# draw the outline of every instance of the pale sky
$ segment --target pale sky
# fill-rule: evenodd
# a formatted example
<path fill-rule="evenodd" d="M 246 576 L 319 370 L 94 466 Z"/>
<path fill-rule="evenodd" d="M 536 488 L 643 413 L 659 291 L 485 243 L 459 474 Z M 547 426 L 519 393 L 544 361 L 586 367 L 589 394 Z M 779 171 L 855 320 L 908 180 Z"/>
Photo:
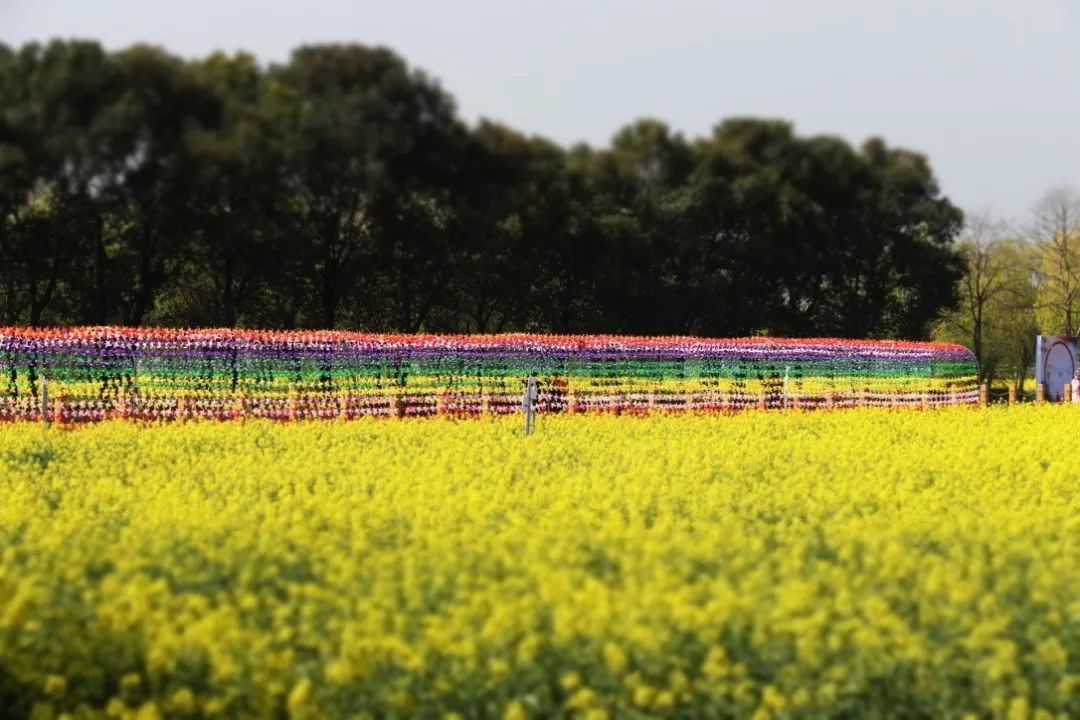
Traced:
<path fill-rule="evenodd" d="M 688 136 L 705 135 L 720 119 L 738 114 L 790 118 L 800 134 L 836 133 L 857 144 L 873 134 L 928 155 L 946 195 L 966 210 L 988 211 L 1020 220 L 1051 185 L 1080 185 L 1080 0 L 712 0 L 351 0 L 0 0 L 0 41 L 12 45 L 55 37 L 99 38 L 110 49 L 145 40 L 189 58 L 218 50 L 248 49 L 267 62 L 284 60 L 295 45 L 328 41 L 387 45 L 433 76 L 456 98 L 461 115 L 469 121 L 484 116 L 566 144 L 581 140 L 603 146 L 618 128 L 641 116 L 657 116 Z"/>

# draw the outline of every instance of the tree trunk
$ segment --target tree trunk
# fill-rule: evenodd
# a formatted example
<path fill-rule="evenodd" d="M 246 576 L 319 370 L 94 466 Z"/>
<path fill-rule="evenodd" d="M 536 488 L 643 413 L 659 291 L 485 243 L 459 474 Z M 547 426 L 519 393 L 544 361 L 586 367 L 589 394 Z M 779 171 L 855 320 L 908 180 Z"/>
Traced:
<path fill-rule="evenodd" d="M 56 286 L 56 279 L 53 275 L 48 282 L 46 288 L 40 297 L 37 295 L 36 290 L 37 282 L 32 283 L 30 297 L 30 310 L 29 323 L 31 327 L 37 327 L 41 326 L 42 316 L 48 306 Z"/>
<path fill-rule="evenodd" d="M 327 257 L 321 278 L 322 284 L 320 296 L 321 301 L 322 321 L 323 328 L 330 330 L 335 327 L 338 304 L 338 270 L 336 262 L 331 258 Z"/>
<path fill-rule="evenodd" d="M 235 327 L 236 323 L 236 311 L 233 287 L 234 277 L 235 251 L 231 247 L 226 253 L 224 268 L 223 289 L 222 287 L 223 294 L 222 303 L 224 311 L 224 323 L 226 327 Z"/>
<path fill-rule="evenodd" d="M 104 219 L 98 214 L 95 224 L 95 247 L 92 271 L 91 306 L 90 323 L 96 325 L 103 325 L 107 323 L 107 256 L 104 241 Z"/>

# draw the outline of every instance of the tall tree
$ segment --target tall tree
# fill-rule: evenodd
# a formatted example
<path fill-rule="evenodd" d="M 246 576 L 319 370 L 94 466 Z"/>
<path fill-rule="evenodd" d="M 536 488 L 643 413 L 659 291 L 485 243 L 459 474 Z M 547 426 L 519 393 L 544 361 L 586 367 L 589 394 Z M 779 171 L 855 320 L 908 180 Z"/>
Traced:
<path fill-rule="evenodd" d="M 4 236 L 5 293 L 10 313 L 33 325 L 40 324 L 86 256 L 94 257 L 91 244 L 101 226 L 100 194 L 106 176 L 99 129 L 105 106 L 118 90 L 111 60 L 97 43 L 55 41 L 47 45 L 29 44 L 0 63 L 0 122 L 6 146 Z"/>
<path fill-rule="evenodd" d="M 0 42 L 0 317 L 3 324 L 11 325 L 26 321 L 20 316 L 23 304 L 19 298 L 21 281 L 14 257 L 19 244 L 14 236 L 17 226 L 16 214 L 32 183 L 32 168 L 25 148 L 20 141 L 16 118 L 12 118 L 12 111 L 24 101 L 24 78 L 18 68 L 16 53 Z"/>
<path fill-rule="evenodd" d="M 356 297 L 360 285 L 373 279 L 369 264 L 376 253 L 387 270 L 407 265 L 416 254 L 394 243 L 410 243 L 410 238 L 391 234 L 387 222 L 398 222 L 402 231 L 438 222 L 438 213 L 430 210 L 437 201 L 428 191 L 445 153 L 444 137 L 455 124 L 453 100 L 421 72 L 412 70 L 391 50 L 353 45 L 331 45 L 299 48 L 287 65 L 275 69 L 275 77 L 291 97 L 286 122 L 289 186 L 294 193 L 303 236 L 311 243 L 309 264 L 317 298 L 317 323 L 324 327 L 336 327 L 342 306 Z"/>
<path fill-rule="evenodd" d="M 455 265 L 446 288 L 450 295 L 442 309 L 441 325 L 459 332 L 495 332 L 521 322 L 521 304 L 535 282 L 535 258 L 526 257 L 524 242 L 526 226 L 530 224 L 529 211 L 530 184 L 539 174 L 530 165 L 534 157 L 534 147 L 527 138 L 507 127 L 488 121 L 481 121 L 468 136 L 462 149 L 461 160 L 468 171 L 460 173 L 462 181 L 452 230 L 457 251 L 454 255 Z"/>
<path fill-rule="evenodd" d="M 1016 261 L 1016 253 L 1006 246 L 1006 225 L 985 215 L 969 216 L 964 235 L 957 248 L 967 268 L 957 285 L 958 306 L 943 316 L 937 335 L 962 342 L 972 349 L 979 366 L 979 382 L 992 378 L 1003 353 L 996 347 L 988 347 L 987 341 L 993 327 L 1002 322 L 1012 303 L 1002 301 L 1007 295 L 1019 291 L 1014 282 L 1016 273 L 1010 273 L 1010 264 Z"/>
<path fill-rule="evenodd" d="M 696 238 L 711 289 L 707 294 L 714 313 L 698 330 L 713 334 L 765 333 L 794 335 L 922 336 L 940 308 L 953 302 L 952 286 L 962 267 L 951 248 L 963 215 L 940 194 L 926 161 L 918 155 L 891 149 L 875 140 L 856 153 L 844 142 L 827 138 L 798 139 L 787 122 L 735 119 L 719 124 L 711 138 L 698 146 L 702 159 L 693 177 L 694 196 L 682 216 L 693 225 L 683 235 Z"/>
<path fill-rule="evenodd" d="M 294 255 L 297 249 L 289 247 L 289 210 L 291 199 L 285 188 L 283 147 L 272 123 L 266 80 L 252 55 L 242 53 L 232 56 L 217 53 L 191 66 L 195 79 L 219 100 L 222 107 L 221 124 L 190 132 L 189 142 L 196 178 L 193 213 L 188 262 L 176 271 L 181 281 L 171 286 L 182 316 L 196 318 L 198 323 L 232 326 L 262 313 L 256 308 L 271 282 L 283 280 L 284 256 Z"/>
<path fill-rule="evenodd" d="M 386 48 L 331 44 L 299 48 L 287 63 L 266 69 L 244 54 L 185 61 L 148 46 L 107 53 L 98 44 L 75 41 L 0 50 L 0 312 L 6 323 L 86 322 L 343 327 L 393 331 L 594 331 L 636 333 L 923 336 L 928 321 L 951 303 L 962 261 L 952 249 L 961 214 L 941 195 L 925 157 L 873 141 L 858 149 L 837 138 L 798 136 L 788 122 L 750 118 L 726 119 L 708 137 L 689 141 L 657 119 L 641 119 L 619 130 L 606 148 L 564 147 L 487 122 L 468 128 L 456 118 L 453 100 L 437 83 Z"/>
<path fill-rule="evenodd" d="M 861 322 L 850 326 L 852 334 L 894 337 L 923 337 L 941 308 L 953 305 L 955 282 L 963 273 L 962 262 L 953 251 L 952 244 L 962 228 L 963 214 L 941 194 L 925 157 L 909 151 L 889 148 L 881 141 L 869 141 L 863 148 L 863 157 L 876 176 L 872 199 L 865 207 L 870 213 L 864 236 L 880 238 L 878 248 L 852 263 L 852 300 L 862 307 Z"/>
<path fill-rule="evenodd" d="M 680 222 L 688 193 L 684 187 L 697 162 L 692 149 L 682 136 L 657 119 L 642 119 L 617 131 L 609 150 L 592 153 L 588 191 L 593 195 L 586 210 L 595 220 L 604 262 L 594 270 L 598 304 L 605 326 L 615 331 L 636 333 L 687 332 L 693 320 L 689 312 L 693 290 L 688 277 L 700 259 L 689 255 Z"/>
<path fill-rule="evenodd" d="M 1076 335 L 1080 326 L 1080 195 L 1070 188 L 1058 187 L 1047 192 L 1034 209 L 1031 234 L 1039 250 L 1037 308 L 1040 327 L 1046 332 Z"/>
<path fill-rule="evenodd" d="M 992 362 L 994 375 L 1015 381 L 1022 393 L 1026 379 L 1033 370 L 1035 345 L 1034 339 L 1038 332 L 1036 313 L 1036 270 L 1038 266 L 1038 250 L 1029 241 L 1013 238 L 1004 242 L 997 248 L 1003 258 L 1002 265 L 1005 269 L 1006 279 L 1005 283 L 1006 291 L 994 298 L 989 311 L 990 322 L 987 343 L 998 350 Z"/>
<path fill-rule="evenodd" d="M 156 300 L 175 274 L 188 250 L 197 217 L 190 199 L 197 196 L 199 184 L 197 165 L 190 147 L 191 132 L 220 123 L 222 107 L 218 98 L 197 81 L 190 66 L 154 47 L 136 46 L 116 56 L 117 68 L 124 90 L 108 109 L 104 132 L 110 145 L 112 165 L 111 181 L 104 192 L 113 209 L 113 223 L 109 225 L 110 259 L 116 273 L 127 281 L 120 289 L 118 300 L 121 320 L 128 325 L 140 325 L 155 308 Z"/>

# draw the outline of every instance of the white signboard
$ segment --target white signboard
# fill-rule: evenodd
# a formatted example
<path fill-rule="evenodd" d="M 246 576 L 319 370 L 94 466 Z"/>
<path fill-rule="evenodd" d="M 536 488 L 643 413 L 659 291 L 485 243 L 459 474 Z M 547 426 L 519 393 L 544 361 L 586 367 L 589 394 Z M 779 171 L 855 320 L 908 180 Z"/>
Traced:
<path fill-rule="evenodd" d="M 1063 336 L 1047 336 L 1039 335 L 1036 341 L 1036 383 L 1045 384 L 1046 399 L 1056 401 L 1062 400 L 1065 384 L 1070 383 L 1077 371 L 1077 337 Z"/>

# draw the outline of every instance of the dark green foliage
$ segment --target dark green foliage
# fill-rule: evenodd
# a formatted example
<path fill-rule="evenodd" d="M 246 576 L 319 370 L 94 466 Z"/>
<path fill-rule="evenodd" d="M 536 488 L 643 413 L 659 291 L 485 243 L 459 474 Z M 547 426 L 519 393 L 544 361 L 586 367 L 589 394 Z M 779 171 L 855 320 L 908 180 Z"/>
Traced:
<path fill-rule="evenodd" d="M 725 120 L 706 138 L 688 141 L 658 120 L 642 119 L 616 132 L 609 148 L 563 148 L 485 120 L 469 128 L 457 118 L 452 96 L 388 49 L 349 45 L 302 46 L 285 65 L 263 68 L 247 53 L 184 61 L 153 47 L 137 46 L 111 54 L 92 41 L 54 42 L 0 50 L 0 324 L 95 324 L 354 328 L 373 331 L 492 332 L 517 330 L 659 334 L 920 337 L 952 298 L 961 265 L 952 246 L 962 215 L 940 192 L 925 157 L 872 140 L 859 149 L 833 137 L 797 137 L 788 122 L 747 118 Z"/>

